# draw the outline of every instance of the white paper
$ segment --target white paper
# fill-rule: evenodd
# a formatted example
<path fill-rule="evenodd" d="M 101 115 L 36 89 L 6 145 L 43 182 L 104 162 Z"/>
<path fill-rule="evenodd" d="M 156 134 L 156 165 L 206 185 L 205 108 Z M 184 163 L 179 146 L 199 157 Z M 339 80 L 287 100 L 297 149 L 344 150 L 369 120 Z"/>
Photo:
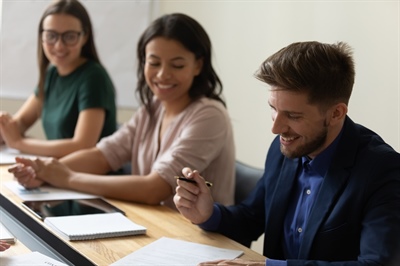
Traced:
<path fill-rule="evenodd" d="M 226 249 L 190 242 L 163 237 L 128 255 L 112 264 L 110 266 L 135 265 L 139 265 L 143 266 L 148 265 L 168 266 L 172 265 L 176 266 L 183 265 L 196 265 L 202 262 L 223 259 L 233 259 L 242 255 L 243 251 L 238 250 Z"/>
<path fill-rule="evenodd" d="M 24 201 L 31 201 L 52 200 L 75 199 L 80 199 L 97 198 L 98 196 L 90 194 L 78 192 L 70 190 L 63 189 L 46 186 L 42 186 L 35 189 L 26 189 L 22 186 L 16 181 L 9 181 L 4 183 L 6 187 L 12 191 Z"/>
<path fill-rule="evenodd" d="M 28 154 L 26 154 L 22 153 L 15 149 L 9 148 L 8 147 L 4 145 L 0 145 L 0 165 L 8 164 L 12 164 L 16 163 L 15 161 L 15 157 L 22 157 L 30 159 L 35 159 L 39 157 L 39 156 Z"/>
<path fill-rule="evenodd" d="M 7 251 L 3 251 L 5 252 L 0 252 L 0 257 L 1 265 L 13 266 L 30 265 L 49 265 L 54 266 L 59 265 L 61 266 L 68 265 L 53 259 L 45 255 L 38 252 L 33 252 L 25 254 L 13 256 L 7 256 Z"/>

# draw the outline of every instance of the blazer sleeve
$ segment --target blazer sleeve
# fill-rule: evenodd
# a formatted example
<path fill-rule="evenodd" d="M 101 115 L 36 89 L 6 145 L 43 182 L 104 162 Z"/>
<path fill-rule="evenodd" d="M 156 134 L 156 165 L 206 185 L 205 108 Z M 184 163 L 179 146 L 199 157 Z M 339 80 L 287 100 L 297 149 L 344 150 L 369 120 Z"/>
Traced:
<path fill-rule="evenodd" d="M 264 169 L 266 169 L 261 179 L 257 182 L 256 186 L 244 201 L 237 205 L 231 206 L 223 206 L 219 204 L 217 205 L 221 211 L 221 221 L 217 231 L 240 243 L 248 246 L 251 242 L 256 240 L 264 233 L 265 227 L 266 204 L 265 200 L 269 189 L 273 187 L 279 174 L 284 158 L 281 153 L 279 147 L 279 139 L 275 138 L 268 152 Z"/>

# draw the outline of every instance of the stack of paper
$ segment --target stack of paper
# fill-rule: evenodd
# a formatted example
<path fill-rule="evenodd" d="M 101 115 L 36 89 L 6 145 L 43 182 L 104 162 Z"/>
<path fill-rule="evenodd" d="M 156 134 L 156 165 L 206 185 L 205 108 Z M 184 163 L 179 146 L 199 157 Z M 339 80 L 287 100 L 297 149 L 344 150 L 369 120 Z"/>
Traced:
<path fill-rule="evenodd" d="M 132 235 L 145 234 L 146 232 L 146 228 L 133 222 L 119 212 L 107 213 L 83 215 L 62 216 L 50 217 L 45 218 L 44 223 L 60 234 L 63 238 L 70 240 L 84 240 L 101 238 L 116 237 Z"/>

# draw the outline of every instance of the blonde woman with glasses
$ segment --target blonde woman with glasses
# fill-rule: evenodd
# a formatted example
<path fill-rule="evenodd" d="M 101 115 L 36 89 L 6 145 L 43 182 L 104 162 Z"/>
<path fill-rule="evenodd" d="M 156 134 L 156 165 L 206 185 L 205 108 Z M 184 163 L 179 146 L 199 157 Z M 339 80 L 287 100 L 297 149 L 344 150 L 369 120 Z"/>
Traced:
<path fill-rule="evenodd" d="M 45 11 L 39 23 L 38 36 L 38 54 L 39 76 L 38 83 L 34 92 L 13 116 L 5 112 L 0 112 L 0 142 L 4 142 L 8 147 L 13 148 L 25 153 L 59 158 L 78 150 L 95 146 L 100 139 L 113 133 L 116 129 L 116 117 L 115 92 L 113 84 L 107 72 L 100 62 L 95 47 L 91 22 L 88 14 L 82 4 L 75 0 L 59 0 L 52 3 Z M 38 119 L 42 119 L 42 124 L 47 140 L 32 139 L 25 136 L 26 132 Z"/>

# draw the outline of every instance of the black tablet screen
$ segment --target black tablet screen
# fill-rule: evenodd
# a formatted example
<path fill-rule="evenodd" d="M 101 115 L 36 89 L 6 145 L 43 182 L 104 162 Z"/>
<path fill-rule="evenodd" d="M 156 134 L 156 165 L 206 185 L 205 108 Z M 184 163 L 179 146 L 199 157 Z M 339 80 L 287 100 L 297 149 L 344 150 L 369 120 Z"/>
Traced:
<path fill-rule="evenodd" d="M 81 199 L 59 200 L 32 201 L 25 201 L 21 204 L 25 207 L 32 212 L 42 220 L 46 217 L 57 216 L 82 215 L 85 214 L 106 213 L 111 212 L 119 212 L 124 213 L 124 212 L 103 199 L 101 198 L 94 198 L 90 199 Z"/>

